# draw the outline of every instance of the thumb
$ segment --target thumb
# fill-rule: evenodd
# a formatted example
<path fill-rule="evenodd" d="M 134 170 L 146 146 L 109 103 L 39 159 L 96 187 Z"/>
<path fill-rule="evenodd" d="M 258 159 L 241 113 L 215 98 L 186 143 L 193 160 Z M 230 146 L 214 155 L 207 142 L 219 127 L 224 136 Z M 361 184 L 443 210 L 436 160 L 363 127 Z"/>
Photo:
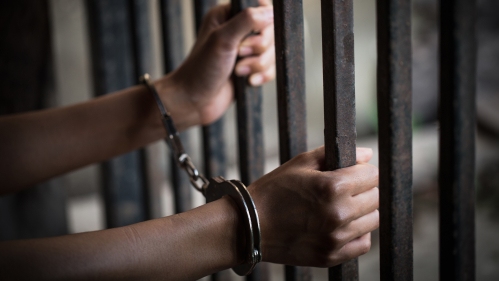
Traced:
<path fill-rule="evenodd" d="M 244 10 L 239 13 L 232 18 L 221 26 L 219 31 L 224 38 L 235 45 L 239 45 L 240 42 L 248 35 L 252 32 L 261 30 L 268 25 L 273 23 L 274 15 L 272 6 L 264 6 L 260 7 L 251 7 Z"/>

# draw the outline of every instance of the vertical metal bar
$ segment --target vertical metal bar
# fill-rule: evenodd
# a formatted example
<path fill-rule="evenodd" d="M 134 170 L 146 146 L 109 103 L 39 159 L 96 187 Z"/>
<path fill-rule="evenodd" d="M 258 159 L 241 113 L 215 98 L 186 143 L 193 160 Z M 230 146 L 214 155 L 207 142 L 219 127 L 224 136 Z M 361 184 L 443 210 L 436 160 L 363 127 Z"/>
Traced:
<path fill-rule="evenodd" d="M 276 0 L 274 3 L 274 16 L 276 55 L 277 88 L 279 127 L 280 153 L 280 162 L 283 164 L 295 156 L 307 150 L 306 135 L 306 107 L 305 84 L 304 41 L 303 16 L 303 4 L 301 0 Z M 311 269 L 305 267 L 285 266 L 285 277 L 287 281 L 304 281 L 311 280 Z"/>
<path fill-rule="evenodd" d="M 117 0 L 87 0 L 88 14 L 91 35 L 94 76 L 95 95 L 101 95 L 126 88 L 134 85 L 136 81 L 132 46 L 131 29 L 131 20 L 128 2 Z M 118 227 L 146 220 L 146 210 L 143 197 L 144 183 L 142 171 L 142 165 L 139 151 L 134 151 L 106 162 L 102 164 L 103 174 L 103 184 L 107 227 Z"/>
<path fill-rule="evenodd" d="M 0 33 L 2 37 L 0 41 L 0 72 L 2 76 L 0 83 L 0 115 L 20 113 L 27 111 L 41 109 L 47 106 L 46 101 L 51 100 L 53 92 L 52 48 L 51 43 L 49 1 L 27 0 L 9 2 L 2 2 L 0 10 Z M 66 198 L 62 182 L 59 178 L 37 185 L 17 193 L 6 195 L 0 197 L 0 241 L 18 239 L 40 238 L 68 234 L 65 203 Z M 10 132 L 0 132 L 0 139 L 2 137 Z"/>
<path fill-rule="evenodd" d="M 149 15 L 150 7 L 150 1 L 146 0 L 128 0 L 131 13 L 131 28 L 133 47 L 136 84 L 139 84 L 138 77 L 146 73 L 151 73 L 153 66 L 152 41 L 152 34 Z M 142 166 L 143 182 L 143 196 L 146 219 L 151 219 L 161 217 L 161 211 L 159 189 L 151 185 L 148 180 L 148 172 L 146 163 L 148 162 L 147 154 L 145 149 L 139 149 L 139 155 Z"/>
<path fill-rule="evenodd" d="M 355 165 L 356 160 L 355 100 L 354 53 L 353 12 L 353 0 L 342 1 L 334 0 L 322 0 L 321 5 L 323 49 L 324 101 L 325 131 L 326 170 L 333 170 Z M 329 269 L 329 280 L 358 280 L 358 259 L 354 259 Z"/>
<path fill-rule="evenodd" d="M 204 173 L 207 178 L 210 178 L 216 176 L 225 176 L 226 172 L 226 147 L 224 135 L 224 131 L 225 117 L 222 116 L 221 118 L 212 124 L 202 128 L 203 144 Z M 194 0 L 196 31 L 198 33 L 204 17 L 211 8 L 217 5 L 217 0 Z M 212 274 L 211 279 L 213 281 L 231 280 L 230 270 L 226 270 L 224 271 Z"/>
<path fill-rule="evenodd" d="M 412 110 L 411 53 L 411 0 L 377 0 L 377 45 L 378 57 L 377 80 L 377 90 L 379 138 L 380 196 L 380 267 L 381 280 L 413 280 L 412 197 L 412 123 L 411 114 Z"/>
<path fill-rule="evenodd" d="M 164 67 L 165 74 L 171 72 L 181 64 L 184 58 L 184 54 L 183 35 L 184 33 L 182 21 L 182 1 L 178 0 L 160 0 L 161 10 L 163 45 Z M 192 208 L 191 189 L 189 180 L 186 174 L 177 166 L 176 161 L 172 158 L 171 164 L 172 170 L 172 182 L 175 200 L 175 212 L 179 213 L 187 211 Z M 189 137 L 185 132 L 181 132 L 180 137 L 186 151 L 190 151 L 189 142 Z"/>
<path fill-rule="evenodd" d="M 235 91 L 237 114 L 239 153 L 239 161 L 241 181 L 247 186 L 262 176 L 264 171 L 264 151 L 263 138 L 262 115 L 262 98 L 261 87 L 253 87 L 248 84 L 248 77 L 238 77 L 233 74 L 234 89 Z M 241 11 L 249 7 L 255 7 L 259 5 L 258 0 L 231 0 L 231 14 L 235 15 Z M 247 275 L 247 280 L 268 280 L 268 267 L 263 263 L 259 263 L 251 275 Z"/>
<path fill-rule="evenodd" d="M 439 174 L 440 196 L 440 280 L 475 280 L 475 223 L 474 219 L 475 211 L 474 177 L 475 167 L 475 126 L 476 104 L 475 96 L 476 86 L 476 37 L 475 32 L 476 10 L 476 0 L 440 0 L 440 109 L 439 113 L 440 125 L 440 153 Z"/>

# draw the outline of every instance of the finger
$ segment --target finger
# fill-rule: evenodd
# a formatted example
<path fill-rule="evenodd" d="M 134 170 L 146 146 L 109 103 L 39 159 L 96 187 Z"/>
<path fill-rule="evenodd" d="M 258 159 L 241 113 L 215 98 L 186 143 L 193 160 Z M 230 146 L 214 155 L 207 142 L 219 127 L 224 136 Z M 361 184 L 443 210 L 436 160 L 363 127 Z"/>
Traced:
<path fill-rule="evenodd" d="M 379 179 L 378 168 L 370 164 L 364 163 L 356 164 L 356 165 L 332 171 L 322 172 L 326 175 L 335 183 L 337 189 L 338 189 L 337 193 L 342 193 L 352 195 L 350 196 L 356 195 L 371 189 L 379 185 Z"/>
<path fill-rule="evenodd" d="M 356 150 L 356 162 L 359 163 L 366 163 L 370 161 L 373 155 L 373 150 L 370 148 L 357 147 Z"/>
<path fill-rule="evenodd" d="M 260 72 L 264 72 L 268 69 L 275 64 L 275 51 L 273 46 L 264 53 L 258 56 L 248 57 L 240 60 L 235 67 L 235 71 L 236 75 L 241 76 L 245 76 L 256 73 Z"/>
<path fill-rule="evenodd" d="M 378 208 L 379 208 L 379 189 L 376 187 L 359 194 L 351 197 L 350 200 L 352 206 L 355 206 L 355 213 L 352 217 L 352 221 L 353 220 L 357 219 L 365 215 L 370 213 Z"/>
<path fill-rule="evenodd" d="M 270 47 L 274 45 L 274 25 L 270 24 L 261 31 L 259 35 L 250 36 L 243 40 L 239 48 L 238 52 L 239 56 L 258 55 L 263 53 L 267 51 Z"/>
<path fill-rule="evenodd" d="M 276 69 L 274 64 L 273 63 L 266 71 L 254 74 L 249 77 L 249 83 L 253 86 L 259 86 L 271 81 L 275 78 L 276 74 Z"/>
<path fill-rule="evenodd" d="M 259 0 L 259 5 L 262 6 L 267 6 L 272 5 L 272 0 Z"/>
<path fill-rule="evenodd" d="M 249 34 L 254 31 L 260 31 L 269 25 L 273 23 L 273 10 L 272 6 L 263 6 L 265 7 L 248 8 L 242 11 L 221 26 L 218 31 L 218 35 L 221 40 L 225 40 L 225 43 L 229 43 L 230 45 L 235 44 L 239 45 L 242 40 Z"/>
<path fill-rule="evenodd" d="M 365 254 L 370 250 L 371 246 L 371 233 L 366 233 L 364 235 L 349 242 L 341 248 L 339 252 L 335 254 L 335 260 L 337 260 L 339 264 L 357 257 L 361 255 Z"/>
<path fill-rule="evenodd" d="M 373 210 L 367 214 L 352 221 L 340 229 L 336 231 L 338 236 L 343 237 L 346 243 L 373 231 L 379 227 L 379 210 Z"/>

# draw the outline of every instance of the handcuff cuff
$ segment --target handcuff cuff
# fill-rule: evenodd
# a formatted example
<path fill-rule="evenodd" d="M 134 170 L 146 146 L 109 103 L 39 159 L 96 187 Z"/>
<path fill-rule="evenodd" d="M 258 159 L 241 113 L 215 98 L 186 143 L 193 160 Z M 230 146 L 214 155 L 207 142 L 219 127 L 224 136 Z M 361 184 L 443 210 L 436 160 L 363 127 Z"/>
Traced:
<path fill-rule="evenodd" d="M 171 149 L 178 166 L 188 174 L 191 183 L 193 187 L 205 196 L 207 203 L 217 200 L 225 196 L 229 196 L 236 204 L 242 216 L 245 227 L 245 242 L 246 240 L 244 263 L 232 268 L 235 273 L 241 276 L 247 275 L 251 273 L 258 262 L 262 261 L 261 242 L 261 234 L 258 215 L 255 205 L 245 185 L 241 182 L 237 180 L 227 180 L 220 176 L 209 179 L 209 180 L 196 169 L 187 153 L 185 152 L 177 130 L 169 113 L 165 108 L 155 88 L 151 83 L 149 74 L 147 73 L 140 77 L 140 83 L 146 86 L 152 94 L 157 104 L 162 116 L 162 121 L 167 134 L 165 141 Z"/>

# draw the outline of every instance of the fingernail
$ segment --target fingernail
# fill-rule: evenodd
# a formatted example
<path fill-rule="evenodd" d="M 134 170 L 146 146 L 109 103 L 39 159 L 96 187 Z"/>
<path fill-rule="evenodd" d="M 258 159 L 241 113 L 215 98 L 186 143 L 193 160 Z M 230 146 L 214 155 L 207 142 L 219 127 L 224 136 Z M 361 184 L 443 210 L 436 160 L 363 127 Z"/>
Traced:
<path fill-rule="evenodd" d="M 251 47 L 245 46 L 241 46 L 239 49 L 239 56 L 244 56 L 251 55 L 253 52 L 253 48 Z"/>
<path fill-rule="evenodd" d="M 236 71 L 236 75 L 240 76 L 244 76 L 249 74 L 251 70 L 249 66 L 245 65 L 240 66 L 236 67 L 235 73 Z"/>
<path fill-rule="evenodd" d="M 263 75 L 259 74 L 255 74 L 250 77 L 250 81 L 251 85 L 256 86 L 260 85 L 262 84 L 264 79 Z"/>

